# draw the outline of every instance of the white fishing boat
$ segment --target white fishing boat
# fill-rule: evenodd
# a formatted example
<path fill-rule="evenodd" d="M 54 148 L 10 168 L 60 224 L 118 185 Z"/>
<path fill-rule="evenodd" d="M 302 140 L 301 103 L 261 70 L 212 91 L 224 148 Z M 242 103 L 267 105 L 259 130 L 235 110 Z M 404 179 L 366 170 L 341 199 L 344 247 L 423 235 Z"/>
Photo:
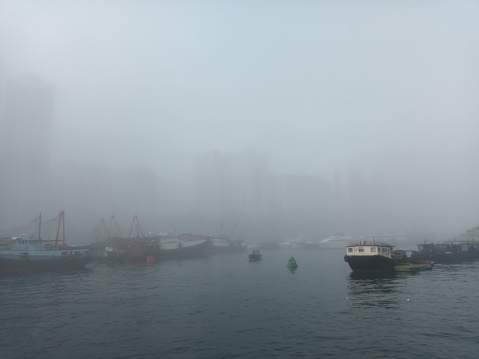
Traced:
<path fill-rule="evenodd" d="M 359 238 L 355 237 L 352 236 L 347 233 L 337 233 L 319 241 L 319 244 L 321 248 L 344 248 L 344 246 L 351 242 L 354 242 L 359 240 Z"/>
<path fill-rule="evenodd" d="M 146 247 L 146 256 L 153 256 L 155 260 L 172 259 L 191 258 L 204 256 L 208 254 L 209 245 L 209 241 L 204 237 L 191 234 L 182 234 L 180 235 L 173 234 L 159 235 L 154 241 L 149 243 Z"/>
<path fill-rule="evenodd" d="M 228 253 L 241 252 L 246 250 L 246 246 L 244 242 L 240 240 L 231 240 L 230 238 L 223 236 L 218 236 L 216 237 L 210 237 L 209 240 L 210 249 L 208 250 L 212 253 Z"/>
<path fill-rule="evenodd" d="M 57 236 L 55 240 L 43 240 L 40 233 L 41 223 L 41 216 L 38 218 L 39 226 L 37 237 L 25 234 L 18 236 L 2 242 L 0 249 L 0 274 L 11 273 L 20 273 L 46 271 L 71 270 L 83 268 L 90 260 L 89 249 L 84 247 L 67 246 L 65 242 L 64 231 L 64 211 L 61 211 L 58 217 L 58 225 Z M 62 239 L 59 238 L 63 235 Z"/>

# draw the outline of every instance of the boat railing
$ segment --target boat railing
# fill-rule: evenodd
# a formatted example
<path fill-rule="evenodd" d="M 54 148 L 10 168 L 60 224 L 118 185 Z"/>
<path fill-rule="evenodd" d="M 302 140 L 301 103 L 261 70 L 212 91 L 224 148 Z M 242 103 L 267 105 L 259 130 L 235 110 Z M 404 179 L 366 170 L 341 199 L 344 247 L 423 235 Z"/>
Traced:
<path fill-rule="evenodd" d="M 388 243 L 376 241 L 374 240 L 360 240 L 362 241 L 358 241 L 350 242 L 349 241 L 348 246 L 377 246 L 394 247 L 394 246 Z"/>

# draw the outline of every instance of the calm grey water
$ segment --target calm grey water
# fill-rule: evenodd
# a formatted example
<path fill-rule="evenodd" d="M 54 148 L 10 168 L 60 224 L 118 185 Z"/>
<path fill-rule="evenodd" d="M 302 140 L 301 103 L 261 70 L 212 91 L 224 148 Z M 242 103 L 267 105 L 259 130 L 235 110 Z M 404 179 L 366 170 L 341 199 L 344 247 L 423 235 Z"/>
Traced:
<path fill-rule="evenodd" d="M 350 277 L 350 269 L 343 260 L 344 250 L 326 249 L 317 251 L 297 250 L 263 251 L 263 261 L 254 263 L 247 262 L 247 253 L 218 255 L 192 260 L 168 261 L 152 266 L 92 266 L 84 271 L 60 274 L 47 274 L 0 278 L 0 358 L 267 358 L 271 357 L 292 358 L 302 357 L 363 358 L 479 358 L 479 262 L 454 265 L 439 265 L 432 271 L 381 279 L 354 279 Z M 290 255 L 296 257 L 299 267 L 294 273 L 285 268 Z"/>

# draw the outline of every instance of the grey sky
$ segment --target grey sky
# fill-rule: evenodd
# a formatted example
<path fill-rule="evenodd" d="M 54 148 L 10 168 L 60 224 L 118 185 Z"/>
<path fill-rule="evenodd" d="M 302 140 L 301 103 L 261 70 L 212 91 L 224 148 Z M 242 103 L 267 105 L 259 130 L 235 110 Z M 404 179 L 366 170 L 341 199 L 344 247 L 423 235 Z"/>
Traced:
<path fill-rule="evenodd" d="M 479 193 L 478 133 L 479 57 L 479 4 L 473 1 L 79 1 L 1 1 L 0 6 L 0 75 L 7 78 L 31 72 L 56 88 L 54 125 L 52 135 L 52 162 L 109 163 L 117 165 L 137 162 L 161 172 L 187 173 L 194 157 L 212 150 L 228 153 L 250 152 L 266 158 L 271 169 L 278 173 L 296 173 L 330 175 L 334 170 L 359 169 L 366 178 L 382 178 L 390 184 L 391 198 L 403 200 L 402 208 L 419 206 L 426 217 L 431 208 L 456 208 L 451 216 L 464 218 L 460 225 L 472 225 L 479 214 L 475 201 Z M 448 216 L 435 213 L 435 219 Z"/>

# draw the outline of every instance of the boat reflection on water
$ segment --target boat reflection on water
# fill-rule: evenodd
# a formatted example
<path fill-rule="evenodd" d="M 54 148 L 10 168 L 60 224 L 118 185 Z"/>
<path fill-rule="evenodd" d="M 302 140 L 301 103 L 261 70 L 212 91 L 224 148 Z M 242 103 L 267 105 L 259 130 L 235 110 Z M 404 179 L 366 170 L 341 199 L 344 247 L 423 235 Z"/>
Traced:
<path fill-rule="evenodd" d="M 397 277 L 397 274 L 394 272 L 381 273 L 377 273 L 371 272 L 372 273 L 362 272 L 351 272 L 349 275 L 349 279 L 352 280 L 375 280 L 388 279 L 392 279 Z"/>
<path fill-rule="evenodd" d="M 363 307 L 361 308 L 372 307 L 395 308 L 399 307 L 398 293 L 398 289 L 400 285 L 400 279 L 393 274 L 378 276 L 380 275 L 370 275 L 368 276 L 355 274 L 351 274 L 348 279 L 347 296 L 348 301 L 355 307 Z"/>

